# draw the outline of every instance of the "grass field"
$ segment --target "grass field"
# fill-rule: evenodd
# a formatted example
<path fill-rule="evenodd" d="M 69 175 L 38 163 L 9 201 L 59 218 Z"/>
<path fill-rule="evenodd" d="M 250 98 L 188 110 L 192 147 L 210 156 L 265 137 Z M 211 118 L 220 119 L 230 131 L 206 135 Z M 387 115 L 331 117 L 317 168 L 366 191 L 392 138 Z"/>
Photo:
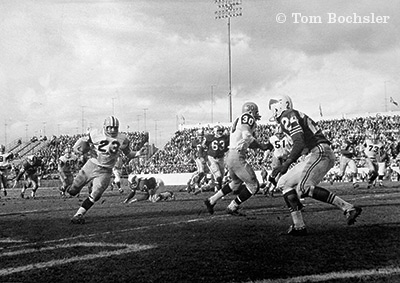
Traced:
<path fill-rule="evenodd" d="M 258 194 L 245 203 L 243 210 L 248 216 L 238 217 L 226 215 L 225 208 L 233 196 L 220 201 L 213 216 L 208 215 L 203 205 L 203 200 L 212 193 L 203 193 L 196 196 L 177 191 L 177 201 L 157 203 L 143 202 L 127 205 L 122 203 L 126 193 L 121 195 L 116 191 L 106 191 L 103 198 L 87 213 L 85 225 L 71 225 L 69 220 L 85 197 L 86 191 L 82 193 L 80 198 L 61 199 L 56 188 L 39 188 L 36 199 L 19 199 L 19 190 L 9 190 L 8 196 L 0 198 L 0 282 L 321 282 L 400 282 L 400 183 L 386 183 L 384 188 L 366 189 L 366 185 L 354 190 L 350 184 L 325 185 L 349 202 L 362 206 L 363 212 L 354 226 L 347 226 L 342 212 L 331 206 L 308 199 L 305 200 L 304 218 L 308 226 L 309 235 L 305 237 L 293 237 L 281 235 L 292 222 L 280 196 L 268 198 Z M 178 186 L 170 190 L 178 191 Z"/>

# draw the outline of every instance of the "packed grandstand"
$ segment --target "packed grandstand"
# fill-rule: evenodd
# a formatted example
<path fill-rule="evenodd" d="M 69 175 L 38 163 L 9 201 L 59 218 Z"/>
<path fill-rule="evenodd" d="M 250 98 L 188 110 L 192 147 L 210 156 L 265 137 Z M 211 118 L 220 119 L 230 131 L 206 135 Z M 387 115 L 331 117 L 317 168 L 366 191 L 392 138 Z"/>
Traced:
<path fill-rule="evenodd" d="M 125 132 L 131 142 L 132 150 L 139 150 L 143 145 L 147 149 L 139 157 L 123 163 L 123 176 L 131 173 L 140 174 L 165 174 L 194 172 L 196 168 L 194 157 L 195 153 L 191 145 L 192 140 L 195 139 L 199 127 L 190 127 L 177 130 L 163 148 L 158 149 L 149 144 L 149 134 L 144 132 Z M 400 116 L 396 115 L 373 115 L 375 116 L 322 120 L 318 122 L 324 133 L 332 143 L 332 147 L 337 157 L 337 168 L 339 160 L 341 146 L 345 140 L 351 137 L 357 144 L 355 156 L 356 163 L 359 168 L 363 168 L 365 160 L 362 155 L 362 144 L 371 129 L 378 130 L 380 139 L 385 145 L 385 150 L 387 157 L 388 168 L 397 168 L 400 161 Z M 67 147 L 71 147 L 82 135 L 61 135 L 59 136 L 33 138 L 24 142 L 20 139 L 15 140 L 6 146 L 6 152 L 12 152 L 14 156 L 13 165 L 14 169 L 18 171 L 18 165 L 27 155 L 36 155 L 41 157 L 44 164 L 40 172 L 43 179 L 58 179 L 57 164 L 59 158 Z M 248 150 L 248 160 L 255 170 L 270 169 L 270 164 L 263 161 L 264 153 L 260 150 Z M 256 134 L 259 140 L 265 142 L 274 134 L 274 124 L 261 124 L 257 126 Z M 212 126 L 208 125 L 200 128 L 205 132 L 212 132 Z M 360 179 L 365 178 L 360 170 Z M 229 126 L 225 126 L 225 130 L 229 130 Z M 8 177 L 12 178 L 13 174 Z"/>

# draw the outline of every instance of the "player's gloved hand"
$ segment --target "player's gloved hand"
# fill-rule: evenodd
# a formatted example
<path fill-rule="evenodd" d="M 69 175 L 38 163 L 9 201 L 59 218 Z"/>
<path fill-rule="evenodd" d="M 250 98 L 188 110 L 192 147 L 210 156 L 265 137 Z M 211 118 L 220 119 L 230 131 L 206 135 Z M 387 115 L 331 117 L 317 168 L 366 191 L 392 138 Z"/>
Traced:
<path fill-rule="evenodd" d="M 292 163 L 290 159 L 287 160 L 287 161 L 282 164 L 282 165 L 277 167 L 273 169 L 271 176 L 274 178 L 279 174 L 283 175 L 287 172 L 290 165 Z"/>
<path fill-rule="evenodd" d="M 260 149 L 264 151 L 271 150 L 273 150 L 273 147 L 271 143 L 264 143 L 260 144 Z"/>

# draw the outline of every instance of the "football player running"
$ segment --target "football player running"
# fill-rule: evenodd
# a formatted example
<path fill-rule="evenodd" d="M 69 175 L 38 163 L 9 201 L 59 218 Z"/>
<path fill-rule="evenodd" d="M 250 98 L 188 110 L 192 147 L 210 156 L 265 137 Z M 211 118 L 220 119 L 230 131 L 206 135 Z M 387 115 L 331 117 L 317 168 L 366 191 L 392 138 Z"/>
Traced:
<path fill-rule="evenodd" d="M 42 159 L 34 155 L 30 155 L 22 162 L 21 167 L 15 179 L 13 187 L 14 189 L 17 185 L 19 180 L 24 176 L 24 180 L 27 182 L 24 182 L 22 187 L 20 196 L 24 199 L 26 190 L 28 187 L 32 187 L 31 197 L 34 199 L 36 198 L 36 192 L 39 186 L 38 172 L 42 166 Z"/>
<path fill-rule="evenodd" d="M 61 187 L 59 188 L 61 195 L 61 196 L 65 196 L 65 192 L 68 187 L 73 184 L 72 183 L 74 178 L 73 174 L 78 158 L 75 154 L 72 153 L 72 149 L 69 147 L 67 147 L 64 152 L 64 155 L 61 156 L 58 161 L 58 170 L 60 178 L 60 179 L 62 183 Z"/>
<path fill-rule="evenodd" d="M 192 192 L 194 187 L 194 193 L 201 187 L 200 182 L 204 177 L 206 173 L 206 169 L 207 151 L 206 147 L 204 145 L 204 129 L 198 129 L 196 133 L 196 137 L 192 140 L 191 145 L 191 153 L 195 162 L 197 170 L 193 173 L 187 184 L 188 184 L 187 188 L 187 192 L 190 193 Z"/>
<path fill-rule="evenodd" d="M 207 165 L 216 182 L 216 190 L 222 189 L 222 179 L 224 174 L 225 164 L 224 158 L 225 154 L 228 150 L 229 142 L 229 135 L 224 135 L 224 128 L 220 125 L 216 125 L 213 129 L 213 134 L 206 135 L 203 144 L 207 149 Z"/>
<path fill-rule="evenodd" d="M 294 109 L 291 98 L 285 94 L 269 100 L 269 107 L 273 115 L 271 119 L 275 120 L 281 125 L 283 132 L 290 136 L 293 142 L 293 147 L 287 160 L 280 166 L 274 169 L 272 173 L 273 177 L 278 179 L 277 187 L 282 189 L 284 199 L 291 213 L 293 223 L 287 232 L 288 235 L 299 236 L 307 235 L 307 230 L 301 212 L 303 206 L 299 198 L 310 197 L 319 201 L 334 205 L 343 211 L 347 219 L 347 224 L 352 225 L 356 222 L 356 218 L 360 215 L 362 209 L 351 204 L 345 201 L 333 193 L 322 187 L 318 186 L 328 171 L 334 166 L 335 156 L 329 142 L 323 134 L 321 130 L 315 122 L 305 114 Z M 305 150 L 309 152 L 305 158 L 289 170 L 289 166 L 298 160 Z"/>
<path fill-rule="evenodd" d="M 112 170 L 116 162 L 121 150 L 129 160 L 140 155 L 141 151 L 132 151 L 129 145 L 130 143 L 127 137 L 119 132 L 119 121 L 115 116 L 110 116 L 105 119 L 102 130 L 90 130 L 88 136 L 79 139 L 74 146 L 75 150 L 82 150 L 89 151 L 92 146 L 96 154 L 85 163 L 74 180 L 72 184 L 66 191 L 72 196 L 77 196 L 85 185 L 92 182 L 92 189 L 90 194 L 84 201 L 75 214 L 71 219 L 71 223 L 76 224 L 84 224 L 85 220 L 84 216 L 87 212 L 100 198 L 109 185 L 111 180 Z M 85 152 L 81 152 L 83 155 Z"/>
<path fill-rule="evenodd" d="M 256 128 L 256 121 L 260 119 L 258 107 L 254 102 L 245 102 L 242 107 L 242 113 L 233 123 L 230 134 L 229 149 L 226 159 L 227 166 L 231 180 L 212 196 L 204 201 L 205 206 L 210 214 L 214 214 L 214 207 L 219 199 L 232 192 L 238 192 L 237 197 L 230 203 L 226 209 L 226 213 L 236 216 L 243 216 L 244 214 L 239 211 L 241 204 L 258 192 L 260 186 L 254 170 L 246 160 L 246 153 L 248 148 L 259 148 L 263 150 L 272 150 L 272 145 L 268 143 L 265 145 L 258 142 L 253 135 Z"/>
<path fill-rule="evenodd" d="M 357 182 L 357 178 L 358 170 L 355 162 L 353 158 L 355 157 L 356 147 L 356 143 L 353 135 L 350 135 L 348 139 L 344 139 L 342 142 L 341 147 L 340 166 L 339 177 L 338 175 L 339 180 L 343 180 L 342 179 L 345 174 L 346 170 L 347 167 L 353 184 L 354 189 L 359 187 L 359 183 Z"/>
<path fill-rule="evenodd" d="M 378 162 L 381 158 L 382 151 L 384 150 L 384 145 L 379 139 L 379 134 L 375 131 L 371 131 L 373 132 L 368 131 L 365 141 L 363 144 L 363 150 L 364 154 L 366 163 L 366 167 L 368 168 L 368 186 L 367 184 L 368 189 L 372 187 L 379 174 L 378 173 Z"/>
<path fill-rule="evenodd" d="M 14 157 L 13 153 L 5 153 L 5 147 L 4 145 L 0 145 L 0 181 L 2 188 L 4 196 L 7 196 L 7 190 L 8 186 L 7 182 L 8 178 L 8 173 L 12 166 L 10 162 L 9 161 Z"/>
<path fill-rule="evenodd" d="M 124 192 L 121 186 L 121 180 L 123 165 L 123 157 L 120 155 L 119 155 L 116 163 L 114 166 L 112 171 L 113 171 L 114 178 L 111 184 L 111 190 L 113 190 L 114 186 L 118 188 L 119 193 L 123 194 L 122 193 Z"/>

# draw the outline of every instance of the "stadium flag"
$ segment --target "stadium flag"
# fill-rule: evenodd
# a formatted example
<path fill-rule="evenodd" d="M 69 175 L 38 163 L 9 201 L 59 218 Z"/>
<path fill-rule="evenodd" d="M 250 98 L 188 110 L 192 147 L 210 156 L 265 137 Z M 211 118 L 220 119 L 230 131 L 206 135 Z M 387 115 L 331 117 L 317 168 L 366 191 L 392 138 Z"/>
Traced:
<path fill-rule="evenodd" d="M 323 117 L 323 114 L 321 104 L 319 104 L 319 108 L 320 116 Z"/>
<path fill-rule="evenodd" d="M 391 96 L 390 99 L 391 104 L 392 103 L 398 107 L 398 105 L 399 107 L 398 102 L 396 102 Z"/>

